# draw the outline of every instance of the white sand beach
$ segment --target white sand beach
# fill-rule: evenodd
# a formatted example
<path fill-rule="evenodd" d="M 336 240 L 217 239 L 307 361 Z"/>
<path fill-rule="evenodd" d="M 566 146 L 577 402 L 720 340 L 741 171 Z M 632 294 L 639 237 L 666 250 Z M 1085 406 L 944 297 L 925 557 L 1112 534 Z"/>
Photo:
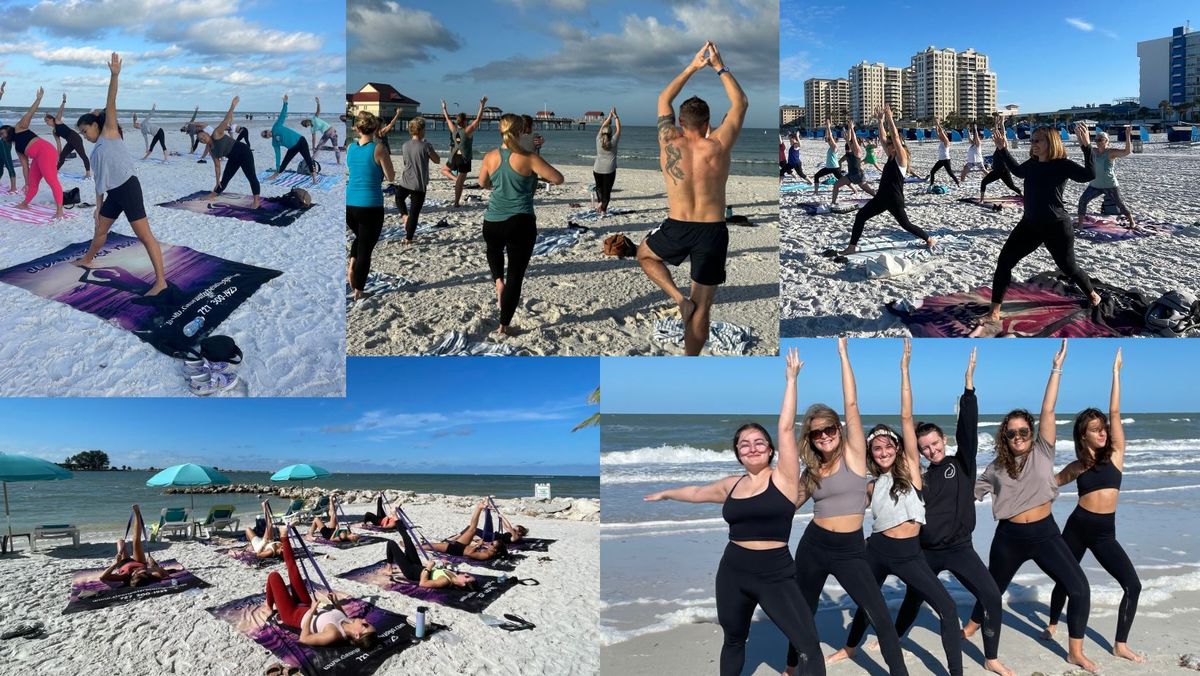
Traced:
<path fill-rule="evenodd" d="M 519 335 L 500 339 L 516 355 L 682 355 L 682 344 L 663 344 L 652 339 L 654 320 L 679 316 L 674 304 L 645 276 L 635 258 L 604 257 L 601 244 L 610 234 L 623 233 L 638 243 L 667 217 L 663 178 L 658 171 L 618 168 L 610 216 L 604 220 L 582 220 L 575 214 L 589 210 L 591 167 L 560 165 L 566 183 L 535 197 L 539 233 L 564 233 L 569 219 L 589 228 L 568 250 L 534 257 L 527 273 L 514 323 Z M 378 243 L 371 270 L 415 280 L 418 285 L 358 301 L 347 313 L 348 352 L 352 355 L 404 355 L 428 353 L 449 331 L 463 332 L 468 343 L 491 342 L 499 321 L 494 289 L 489 273 L 481 230 L 489 190 L 464 190 L 465 206 L 453 210 L 453 185 L 440 174 L 433 175 L 420 223 L 432 225 L 444 219 L 452 226 L 417 235 L 415 246 L 405 246 L 397 239 Z M 778 349 L 778 202 L 771 177 L 730 176 L 726 196 L 735 214 L 747 216 L 753 227 L 731 226 L 726 284 L 718 290 L 711 318 L 748 328 L 754 338 L 746 354 L 775 354 Z M 676 283 L 686 290 L 690 284 L 687 262 L 672 271 Z M 403 219 L 394 211 L 387 216 L 384 228 L 403 228 Z M 617 216 L 619 209 L 635 211 Z M 477 182 L 473 173 L 466 185 Z M 704 353 L 713 353 L 711 341 Z"/>
<path fill-rule="evenodd" d="M 193 156 L 172 156 L 168 165 L 139 161 L 145 150 L 141 133 L 130 125 L 130 113 L 122 112 L 126 141 L 142 186 L 151 228 L 160 243 L 186 246 L 209 255 L 283 272 L 244 301 L 213 333 L 232 337 L 245 355 L 237 371 L 243 383 L 220 396 L 342 396 L 345 390 L 344 273 L 340 232 L 345 192 L 344 180 L 331 191 L 310 190 L 315 206 L 287 228 L 154 206 L 214 186 L 213 163 L 198 164 Z M 0 336 L 0 396 L 190 396 L 187 380 L 180 372 L 181 362 L 166 356 L 121 327 L 107 326 L 103 319 L 6 284 L 0 284 Z M 69 244 L 90 240 L 93 231 L 92 210 L 87 207 L 66 220 L 49 225 L 33 225 L 0 218 L 0 269 L 53 253 Z M 258 134 L 273 123 L 262 114 L 254 120 L 234 120 L 248 127 L 258 173 L 275 166 L 271 143 Z M 165 128 L 168 151 L 188 151 L 188 137 L 178 129 L 189 115 L 160 111 L 158 120 Z M 83 202 L 96 202 L 93 181 L 63 178 L 63 190 L 79 186 Z M 344 166 L 335 165 L 333 154 L 323 150 L 318 159 L 325 174 L 344 176 Z M 228 193 L 249 195 L 249 185 L 240 173 L 230 184 Z M 34 204 L 54 205 L 47 187 L 43 182 Z M 133 236 L 128 222 L 121 216 L 110 232 Z M 279 196 L 289 189 L 262 183 L 263 197 Z M 62 170 L 83 175 L 81 162 L 72 158 Z M 44 139 L 50 138 L 45 126 L 37 119 L 32 128 Z M 20 196 L 4 195 L 3 202 L 19 201 Z M 299 115 L 289 118 L 290 125 L 299 128 Z M 215 125 L 215 117 L 199 118 Z"/>
<path fill-rule="evenodd" d="M 136 676 L 169 673 L 238 675 L 261 674 L 278 659 L 204 609 L 262 592 L 268 572 L 284 568 L 250 569 L 201 544 L 182 540 L 150 544 L 150 552 L 159 559 L 176 559 L 212 587 L 63 616 L 59 614 L 66 604 L 72 570 L 110 564 L 117 533 L 86 532 L 81 547 L 62 546 L 41 553 L 0 556 L 0 626 L 38 618 L 46 624 L 46 637 L 0 641 L 0 660 L 11 672 L 59 675 L 102 672 Z M 509 576 L 537 579 L 539 585 L 513 587 L 484 611 L 497 617 L 513 612 L 538 626 L 530 631 L 509 632 L 482 624 L 478 615 L 430 604 L 429 620 L 451 627 L 389 659 L 376 673 L 382 676 L 409 674 L 595 674 L 599 668 L 599 551 L 598 500 L 552 501 L 555 508 L 571 502 L 569 510 L 533 516 L 540 504 L 527 500 L 496 500 L 514 522 L 530 528 L 530 537 L 557 539 L 545 553 L 534 552 L 519 561 Z M 318 564 L 336 589 L 412 618 L 417 602 L 412 598 L 334 576 L 384 559 L 383 543 L 342 550 L 313 545 Z M 401 494 L 405 511 L 432 541 L 455 534 L 468 523 L 473 498 Z M 364 500 L 344 507 L 351 520 L 372 508 Z M 255 516 L 240 513 L 244 524 Z M 487 573 L 487 569 L 468 567 L 468 571 Z"/>
<path fill-rule="evenodd" d="M 912 222 L 946 244 L 915 271 L 896 277 L 871 279 L 860 269 L 853 269 L 820 255 L 824 249 L 843 249 L 849 240 L 855 213 L 809 216 L 788 205 L 811 200 L 829 203 L 830 189 L 824 186 L 816 199 L 810 189 L 782 193 L 780 333 L 788 337 L 909 335 L 907 328 L 884 307 L 888 301 L 917 302 L 930 295 L 962 292 L 990 285 L 1001 246 L 1023 213 L 1019 208 L 994 212 L 955 200 L 978 196 L 981 173 L 971 173 L 959 189 L 940 171 L 937 182 L 949 187 L 948 195 L 925 194 L 925 184 L 909 184 L 906 189 L 907 212 Z M 1080 268 L 1096 280 L 1145 293 L 1152 300 L 1169 290 L 1200 291 L 1200 262 L 1193 254 L 1200 239 L 1200 203 L 1195 194 L 1200 172 L 1200 148 L 1168 149 L 1163 134 L 1155 134 L 1142 152 L 1116 161 L 1116 173 L 1122 196 L 1137 220 L 1152 219 L 1188 226 L 1174 233 L 1100 244 L 1077 236 L 1074 251 Z M 1058 269 L 1043 246 L 1013 269 L 1013 282 L 1024 282 L 1035 274 Z M 920 246 L 885 213 L 867 222 L 863 237 L 896 237 Z M 937 159 L 937 142 L 910 143 L 915 171 L 924 175 Z M 805 172 L 810 176 L 820 168 L 826 147 L 822 139 L 801 141 Z M 1086 184 L 1067 182 L 1063 197 L 1071 215 Z M 954 143 L 951 150 L 953 167 L 961 171 L 968 144 Z M 1012 194 L 1001 181 L 988 185 L 988 199 Z M 1082 155 L 1074 138 L 1065 143 L 1070 158 L 1082 163 Z M 1024 141 L 1013 155 L 1021 162 L 1028 156 L 1028 145 Z M 990 139 L 982 145 L 985 156 L 994 152 Z M 1089 213 L 1099 215 L 1100 199 L 1089 206 Z"/>

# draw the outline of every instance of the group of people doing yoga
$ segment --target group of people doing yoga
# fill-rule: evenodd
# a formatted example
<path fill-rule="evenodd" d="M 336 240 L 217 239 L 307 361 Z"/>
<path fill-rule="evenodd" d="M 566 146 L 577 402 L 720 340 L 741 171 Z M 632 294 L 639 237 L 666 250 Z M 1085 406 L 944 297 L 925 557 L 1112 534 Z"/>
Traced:
<path fill-rule="evenodd" d="M 1055 408 L 1067 347 L 1065 339 L 1055 355 L 1037 421 L 1024 409 L 1013 410 L 1001 420 L 995 439 L 995 460 L 976 478 L 979 416 L 973 377 L 977 357 L 972 350 L 959 403 L 954 455 L 947 454 L 947 437 L 939 425 L 915 421 L 909 373 L 911 345 L 906 339 L 901 364 L 901 431 L 880 423 L 865 434 L 845 338 L 838 339 L 845 422 L 824 403 L 809 406 L 796 432 L 797 378 L 803 364 L 794 349 L 787 354 L 785 391 L 778 426 L 778 449 L 767 430 L 754 423 L 743 425 L 733 435 L 733 452 L 746 472 L 708 484 L 663 490 L 646 496 L 646 501 L 667 500 L 720 503 L 730 536 L 716 575 L 717 614 L 724 634 L 719 673 L 741 674 L 753 611 L 759 606 L 790 641 L 787 673 L 824 674 L 826 664 L 853 657 L 868 622 L 873 625 L 889 674 L 908 674 L 898 640 L 914 622 L 923 601 L 938 615 L 948 673 L 963 674 L 961 643 L 983 628 L 983 667 L 997 674 L 1014 674 L 998 659 L 1003 616 L 1002 595 L 1023 563 L 1032 560 L 1055 581 L 1045 638 L 1052 638 L 1065 602 L 1068 622 L 1068 662 L 1093 673 L 1099 669 L 1082 651 L 1090 609 L 1090 585 L 1078 562 L 1088 549 L 1123 588 L 1112 651 L 1116 657 L 1143 662 L 1127 643 L 1141 588 L 1137 573 L 1115 535 L 1115 518 L 1126 446 L 1120 416 L 1120 349 L 1114 359 L 1108 415 L 1090 407 L 1076 416 L 1072 430 L 1076 459 L 1058 471 L 1054 470 Z M 824 583 L 831 574 L 857 607 L 843 647 L 823 659 L 814 621 Z M 986 567 L 972 546 L 976 500 L 992 495 L 992 512 L 997 524 Z M 1077 484 L 1080 501 L 1061 534 L 1050 510 L 1060 485 Z M 956 605 L 936 575 L 949 571 L 976 600 L 968 622 L 961 626 Z M 890 573 L 906 584 L 906 595 L 894 622 L 879 589 Z M 792 558 L 787 549 L 794 512 L 811 498 L 814 513 Z M 866 509 L 872 513 L 872 534 L 864 543 L 862 529 Z"/>

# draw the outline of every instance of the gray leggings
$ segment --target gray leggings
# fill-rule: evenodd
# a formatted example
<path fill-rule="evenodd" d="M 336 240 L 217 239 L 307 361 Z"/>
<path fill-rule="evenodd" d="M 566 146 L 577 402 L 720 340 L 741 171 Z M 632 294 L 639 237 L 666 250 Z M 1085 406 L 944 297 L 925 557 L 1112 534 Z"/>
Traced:
<path fill-rule="evenodd" d="M 1118 210 L 1132 220 L 1132 214 L 1122 199 L 1118 187 L 1108 188 L 1098 188 L 1088 185 L 1078 201 L 1078 217 L 1081 219 L 1086 215 L 1088 204 L 1096 198 L 1102 196 L 1116 204 Z"/>

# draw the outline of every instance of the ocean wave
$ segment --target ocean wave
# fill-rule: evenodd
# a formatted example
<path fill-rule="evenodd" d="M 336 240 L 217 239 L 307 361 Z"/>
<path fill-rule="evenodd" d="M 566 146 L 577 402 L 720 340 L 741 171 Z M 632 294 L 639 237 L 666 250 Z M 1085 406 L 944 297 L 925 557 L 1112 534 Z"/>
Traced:
<path fill-rule="evenodd" d="M 663 484 L 686 484 L 709 483 L 716 481 L 735 473 L 736 469 L 732 468 L 728 471 L 715 470 L 706 472 L 701 471 L 687 472 L 659 472 L 648 469 L 644 471 L 626 472 L 611 470 L 601 474 L 601 485 L 650 483 Z"/>
<path fill-rule="evenodd" d="M 601 610 L 608 608 L 629 606 L 634 605 L 673 605 L 685 607 L 691 607 L 708 605 L 715 606 L 716 601 L 715 597 L 704 598 L 700 599 L 665 599 L 640 597 L 636 599 L 623 601 L 607 602 L 601 599 L 600 606 Z"/>
<path fill-rule="evenodd" d="M 645 447 L 627 451 L 612 451 L 601 454 L 601 466 L 612 465 L 680 464 L 725 462 L 726 463 L 736 463 L 731 451 L 718 451 L 687 446 L 665 445 L 655 447 Z"/>
<path fill-rule="evenodd" d="M 635 522 L 601 522 L 601 531 L 624 530 L 644 528 L 679 527 L 683 528 L 713 524 L 725 524 L 724 518 L 707 518 L 705 519 L 683 520 L 659 520 Z"/>
<path fill-rule="evenodd" d="M 977 427 L 998 427 L 1002 421 L 986 421 L 977 423 Z M 1069 425 L 1074 423 L 1074 419 L 1056 419 L 1055 422 L 1056 426 Z M 1124 424 L 1135 424 L 1135 418 L 1122 418 L 1121 421 Z"/>

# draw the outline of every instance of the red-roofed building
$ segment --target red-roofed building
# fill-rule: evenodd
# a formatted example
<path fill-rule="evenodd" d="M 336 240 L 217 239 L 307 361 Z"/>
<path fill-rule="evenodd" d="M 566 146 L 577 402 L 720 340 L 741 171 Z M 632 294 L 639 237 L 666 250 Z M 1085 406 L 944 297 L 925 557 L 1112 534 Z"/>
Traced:
<path fill-rule="evenodd" d="M 606 113 L 599 111 L 588 111 L 583 114 L 582 118 L 584 122 L 588 122 L 601 121 L 606 117 Z"/>
<path fill-rule="evenodd" d="M 536 119 L 552 119 L 555 117 L 555 113 L 552 111 L 540 111 L 536 113 Z"/>
<path fill-rule="evenodd" d="M 399 108 L 401 119 L 408 119 L 417 116 L 419 102 L 405 96 L 388 84 L 368 82 L 357 92 L 346 96 L 348 114 L 355 114 L 361 111 L 367 111 L 386 119 L 390 119 Z"/>

